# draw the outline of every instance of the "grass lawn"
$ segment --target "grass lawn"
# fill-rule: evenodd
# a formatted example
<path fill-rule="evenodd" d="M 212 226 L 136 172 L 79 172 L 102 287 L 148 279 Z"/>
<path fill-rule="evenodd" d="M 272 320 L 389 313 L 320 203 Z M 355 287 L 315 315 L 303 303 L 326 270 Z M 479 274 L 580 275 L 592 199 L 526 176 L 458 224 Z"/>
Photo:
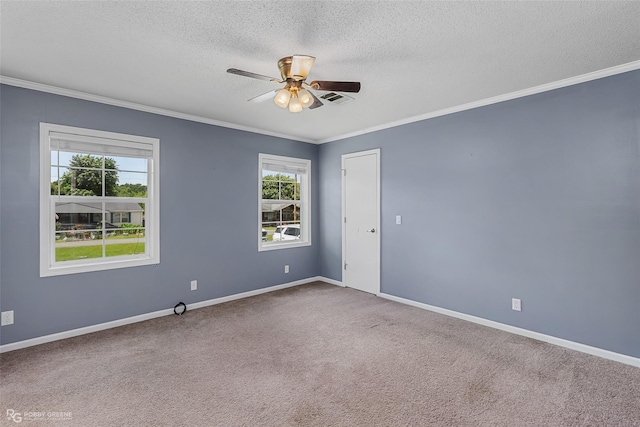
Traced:
<path fill-rule="evenodd" d="M 267 241 L 270 242 L 273 240 L 273 233 L 276 229 L 278 227 L 274 226 L 264 226 L 263 229 L 272 233 L 268 233 L 267 237 Z"/>
<path fill-rule="evenodd" d="M 78 246 L 60 247 L 56 248 L 56 262 L 71 260 L 94 258 L 98 258 L 102 257 L 102 245 L 92 245 L 90 246 Z M 125 255 L 128 255 L 144 253 L 145 249 L 145 243 L 127 243 L 125 244 L 115 244 L 106 246 L 106 257 Z"/>

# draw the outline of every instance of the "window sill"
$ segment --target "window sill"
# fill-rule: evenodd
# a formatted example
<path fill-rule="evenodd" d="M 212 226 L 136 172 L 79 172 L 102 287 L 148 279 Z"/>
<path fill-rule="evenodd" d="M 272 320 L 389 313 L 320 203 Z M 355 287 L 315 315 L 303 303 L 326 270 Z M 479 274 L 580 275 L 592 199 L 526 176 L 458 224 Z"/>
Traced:
<path fill-rule="evenodd" d="M 291 242 L 271 244 L 263 244 L 261 241 L 258 248 L 258 252 L 293 248 L 311 246 L 311 242 L 309 241 L 303 242 L 305 241 L 294 241 L 296 242 Z"/>
<path fill-rule="evenodd" d="M 48 266 L 41 268 L 40 277 L 47 277 L 64 275 L 91 272 L 109 270 L 123 268 L 142 266 L 159 264 L 159 259 L 157 258 L 137 258 L 131 259 L 95 262 L 89 262 L 81 264 L 77 264 L 64 266 Z"/>

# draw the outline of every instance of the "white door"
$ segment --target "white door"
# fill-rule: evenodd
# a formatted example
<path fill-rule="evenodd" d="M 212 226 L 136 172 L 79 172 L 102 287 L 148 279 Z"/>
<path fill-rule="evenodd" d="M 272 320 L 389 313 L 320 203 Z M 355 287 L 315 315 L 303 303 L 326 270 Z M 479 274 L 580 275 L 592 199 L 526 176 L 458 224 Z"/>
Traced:
<path fill-rule="evenodd" d="M 342 156 L 343 183 L 342 187 L 343 203 L 343 228 L 342 232 L 343 246 L 343 284 L 348 287 L 378 295 L 380 291 L 380 159 L 380 149 L 348 154 Z"/>

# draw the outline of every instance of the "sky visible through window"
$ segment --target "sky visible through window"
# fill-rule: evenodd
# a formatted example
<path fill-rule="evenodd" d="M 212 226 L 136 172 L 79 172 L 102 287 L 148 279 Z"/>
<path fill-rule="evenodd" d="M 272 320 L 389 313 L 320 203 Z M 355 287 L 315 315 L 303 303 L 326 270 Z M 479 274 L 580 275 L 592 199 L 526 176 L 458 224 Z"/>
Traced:
<path fill-rule="evenodd" d="M 113 156 L 105 156 L 115 160 L 118 170 L 118 184 L 136 184 L 147 185 L 147 159 L 140 158 Z M 85 155 L 88 153 L 82 153 L 59 151 L 51 150 L 51 183 L 55 182 L 68 170 L 67 167 L 74 155 Z M 91 155 L 94 157 L 101 157 L 101 155 Z"/>
<path fill-rule="evenodd" d="M 262 175 L 263 179 L 266 176 L 273 175 L 271 176 L 276 175 L 278 174 L 282 176 L 288 177 L 293 179 L 297 179 L 297 182 L 300 182 L 300 178 L 299 180 L 300 175 L 292 174 L 293 173 L 277 172 L 266 170 L 262 170 Z"/>

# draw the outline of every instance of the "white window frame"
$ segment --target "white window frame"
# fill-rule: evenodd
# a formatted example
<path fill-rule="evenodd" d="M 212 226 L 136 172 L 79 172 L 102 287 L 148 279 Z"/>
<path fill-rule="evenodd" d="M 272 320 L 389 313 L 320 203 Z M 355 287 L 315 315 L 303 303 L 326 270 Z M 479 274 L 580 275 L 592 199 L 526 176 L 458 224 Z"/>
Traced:
<path fill-rule="evenodd" d="M 311 245 L 311 161 L 307 159 L 289 157 L 260 153 L 258 165 L 258 233 L 256 233 L 258 242 L 258 251 L 266 251 L 309 246 Z M 285 167 L 290 166 L 299 167 L 303 165 L 306 171 L 300 178 L 300 204 L 301 208 L 300 223 L 300 239 L 288 241 L 270 242 L 263 242 L 262 239 L 262 183 L 263 165 L 266 163 L 281 165 Z"/>
<path fill-rule="evenodd" d="M 160 264 L 159 180 L 159 139 L 45 123 L 40 123 L 40 277 L 44 277 L 107 270 L 120 268 Z M 51 195 L 51 147 L 50 138 L 54 135 L 63 134 L 71 139 L 87 143 L 92 143 L 130 148 L 135 145 L 143 144 L 152 150 L 152 154 L 148 159 L 148 169 L 147 202 L 145 206 L 145 254 L 59 262 L 55 262 L 55 233 L 56 229 L 55 212 L 55 202 L 62 200 L 77 201 L 80 197 Z M 96 201 L 110 202 L 109 197 L 96 197 Z"/>

